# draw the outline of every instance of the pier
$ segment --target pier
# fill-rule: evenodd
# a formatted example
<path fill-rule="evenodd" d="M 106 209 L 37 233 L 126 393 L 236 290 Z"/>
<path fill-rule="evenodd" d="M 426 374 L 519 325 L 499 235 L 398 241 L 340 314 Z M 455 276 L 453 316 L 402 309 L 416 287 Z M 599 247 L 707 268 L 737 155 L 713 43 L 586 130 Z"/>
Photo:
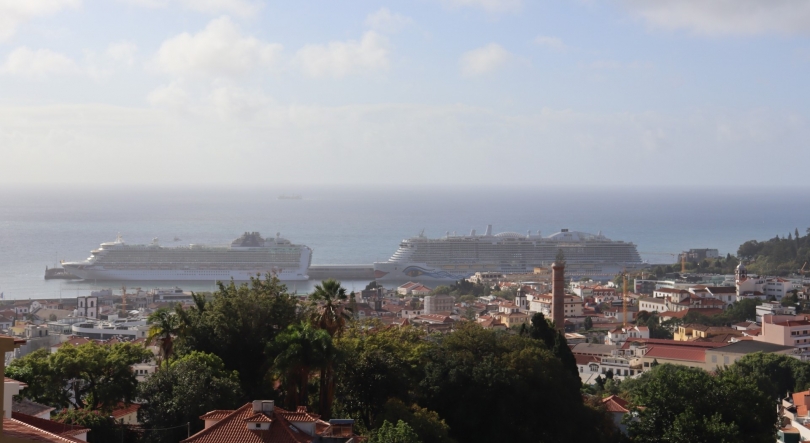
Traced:
<path fill-rule="evenodd" d="M 363 279 L 374 280 L 374 268 L 372 264 L 365 265 L 355 264 L 349 264 L 347 265 L 310 265 L 308 273 L 310 280 L 322 280 L 332 278 L 339 280 L 344 279 Z"/>

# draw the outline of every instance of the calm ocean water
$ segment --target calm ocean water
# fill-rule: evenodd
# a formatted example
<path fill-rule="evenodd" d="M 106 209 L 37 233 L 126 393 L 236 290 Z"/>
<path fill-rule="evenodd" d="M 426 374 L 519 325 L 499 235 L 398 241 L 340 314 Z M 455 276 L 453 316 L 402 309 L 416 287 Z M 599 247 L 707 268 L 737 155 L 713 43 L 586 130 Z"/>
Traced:
<path fill-rule="evenodd" d="M 764 240 L 799 229 L 802 234 L 810 224 L 810 210 L 795 190 L 744 191 L 725 189 L 679 191 L 675 190 L 489 189 L 393 189 L 326 188 L 130 189 L 102 190 L 81 186 L 73 188 L 45 189 L 0 189 L 0 291 L 9 299 L 72 297 L 88 292 L 93 284 L 43 279 L 45 265 L 52 266 L 60 259 L 81 260 L 102 242 L 113 240 L 119 232 L 128 243 L 147 243 L 157 236 L 165 246 L 191 243 L 226 244 L 245 231 L 259 231 L 268 237 L 278 232 L 295 243 L 307 244 L 314 250 L 313 264 L 352 264 L 386 260 L 396 249 L 399 241 L 424 229 L 427 236 L 436 237 L 449 232 L 468 233 L 471 228 L 482 234 L 487 224 L 494 224 L 494 232 L 540 230 L 545 236 L 565 228 L 595 233 L 601 230 L 608 238 L 635 242 L 644 259 L 654 263 L 675 262 L 674 254 L 689 248 L 718 248 L 721 253 L 735 253 L 741 243 L 750 239 Z M 211 290 L 212 283 L 180 284 L 184 289 Z M 303 200 L 278 200 L 279 194 L 301 193 Z M 315 282 L 294 284 L 297 291 L 308 291 Z M 359 288 L 367 282 L 345 282 L 347 287 Z M 121 287 L 114 283 L 100 283 L 94 287 Z M 154 287 L 132 282 L 128 286 Z"/>

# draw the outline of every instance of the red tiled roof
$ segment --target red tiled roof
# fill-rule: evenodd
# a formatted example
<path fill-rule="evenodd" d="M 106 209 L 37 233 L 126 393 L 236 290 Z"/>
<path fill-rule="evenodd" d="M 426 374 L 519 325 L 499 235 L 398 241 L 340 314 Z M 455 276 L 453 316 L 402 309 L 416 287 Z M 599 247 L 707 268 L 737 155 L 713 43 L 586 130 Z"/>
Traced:
<path fill-rule="evenodd" d="M 4 377 L 4 383 L 16 383 L 22 386 L 23 387 L 27 387 L 27 384 L 24 383 L 7 377 Z"/>
<path fill-rule="evenodd" d="M 186 443 L 310 443 L 317 437 L 309 435 L 292 425 L 285 415 L 295 418 L 308 413 L 299 411 L 288 411 L 275 406 L 273 413 L 258 413 L 254 412 L 252 403 L 248 403 L 238 409 L 233 411 L 215 424 L 182 441 Z M 253 430 L 248 428 L 246 420 L 256 420 L 258 415 L 266 415 L 268 420 L 272 421 L 269 430 Z M 329 429 L 329 424 L 316 419 L 312 415 L 312 419 L 316 424 L 316 432 L 323 432 Z"/>
<path fill-rule="evenodd" d="M 131 413 L 139 411 L 140 405 L 138 404 L 132 404 L 125 406 L 122 402 L 112 411 L 111 415 L 116 418 L 123 417 Z"/>
<path fill-rule="evenodd" d="M 86 433 L 90 430 L 89 429 L 74 425 L 67 424 L 37 417 L 17 412 L 12 412 L 12 418 L 45 431 L 62 436 L 74 436 Z"/>
<path fill-rule="evenodd" d="M 51 347 L 58 348 L 64 345 L 68 345 L 79 346 L 83 344 L 89 343 L 91 340 L 87 339 L 88 338 L 72 336 L 66 341 L 58 344 Z"/>
<path fill-rule="evenodd" d="M 802 320 L 796 321 L 789 320 L 787 321 L 777 323 L 773 323 L 776 325 L 789 327 L 800 326 L 806 326 L 810 325 L 810 321 L 806 320 Z"/>
<path fill-rule="evenodd" d="M 688 348 L 669 346 L 654 345 L 649 348 L 643 357 L 650 358 L 660 358 L 664 359 L 690 361 L 704 363 L 705 361 L 705 348 Z"/>
<path fill-rule="evenodd" d="M 574 355 L 577 365 L 587 365 L 591 363 L 600 363 L 600 358 L 593 355 L 575 354 Z"/>
<path fill-rule="evenodd" d="M 606 408 L 608 412 L 618 412 L 625 413 L 629 412 L 628 405 L 627 401 L 615 395 L 612 395 L 603 399 L 602 403 Z"/>
<path fill-rule="evenodd" d="M 17 439 L 37 442 L 54 443 L 85 443 L 82 441 L 69 436 L 61 436 L 41 429 L 13 418 L 3 418 L 3 436 L 12 437 Z"/>
<path fill-rule="evenodd" d="M 255 423 L 259 422 L 272 423 L 273 420 L 265 414 L 263 413 L 255 413 L 255 414 L 243 420 L 245 422 Z"/>
<path fill-rule="evenodd" d="M 202 420 L 220 420 L 234 412 L 234 410 L 213 410 L 199 417 Z"/>

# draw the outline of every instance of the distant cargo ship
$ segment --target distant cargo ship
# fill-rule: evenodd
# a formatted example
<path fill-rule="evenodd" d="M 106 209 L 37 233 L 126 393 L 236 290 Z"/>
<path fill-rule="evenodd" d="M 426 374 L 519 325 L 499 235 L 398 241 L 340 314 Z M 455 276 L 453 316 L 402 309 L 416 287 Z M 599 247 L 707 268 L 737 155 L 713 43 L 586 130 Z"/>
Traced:
<path fill-rule="evenodd" d="M 374 263 L 375 276 L 377 280 L 401 281 L 411 279 L 442 281 L 454 281 L 467 278 L 478 272 L 521 273 L 532 272 L 535 267 L 549 267 L 553 262 L 561 249 L 566 258 L 566 275 L 574 277 L 592 277 L 602 279 L 614 276 L 624 270 L 631 271 L 641 269 L 647 265 L 642 261 L 635 245 L 629 242 L 611 240 L 600 233 L 595 235 L 566 229 L 547 237 L 541 236 L 540 232 L 523 234 L 512 232 L 493 234 L 490 224 L 484 235 L 476 235 L 475 230 L 468 235 L 450 235 L 433 239 L 426 237 L 423 232 L 416 236 L 402 241 L 398 249 L 388 261 Z"/>
<path fill-rule="evenodd" d="M 282 280 L 308 280 L 308 269 L 311 263 L 312 250 L 307 246 L 294 244 L 277 234 L 275 238 L 264 239 L 258 232 L 246 232 L 227 246 L 210 246 L 194 244 L 178 247 L 161 247 L 156 239 L 149 245 L 127 245 L 120 236 L 113 242 L 102 243 L 99 249 L 93 250 L 89 258 L 79 262 L 61 262 L 66 272 L 87 280 L 135 280 L 168 281 L 187 280 L 196 281 L 233 279 L 244 282 L 257 274 L 274 273 Z"/>
<path fill-rule="evenodd" d="M 302 200 L 302 196 L 297 194 L 290 195 L 286 194 L 285 194 L 278 196 L 279 201 L 280 200 Z"/>

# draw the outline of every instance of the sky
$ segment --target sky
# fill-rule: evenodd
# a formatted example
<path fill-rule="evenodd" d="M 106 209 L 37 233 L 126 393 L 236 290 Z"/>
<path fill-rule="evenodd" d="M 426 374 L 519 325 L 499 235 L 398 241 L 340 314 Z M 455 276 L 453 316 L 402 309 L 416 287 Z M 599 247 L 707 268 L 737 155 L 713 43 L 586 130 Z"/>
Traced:
<path fill-rule="evenodd" d="M 798 178 L 810 155 L 810 1 L 783 0 L 408 0 L 383 2 L 368 0 L 0 0 L 0 185 L 91 186 L 206 185 L 529 186 L 792 186 L 805 184 Z"/>

